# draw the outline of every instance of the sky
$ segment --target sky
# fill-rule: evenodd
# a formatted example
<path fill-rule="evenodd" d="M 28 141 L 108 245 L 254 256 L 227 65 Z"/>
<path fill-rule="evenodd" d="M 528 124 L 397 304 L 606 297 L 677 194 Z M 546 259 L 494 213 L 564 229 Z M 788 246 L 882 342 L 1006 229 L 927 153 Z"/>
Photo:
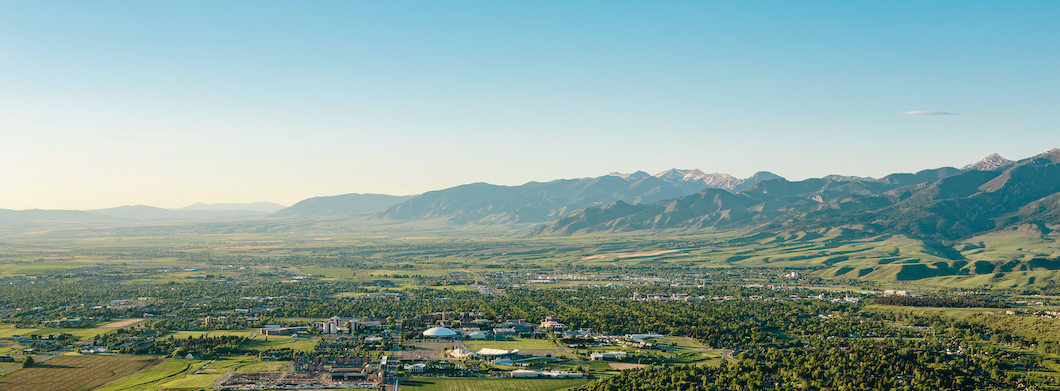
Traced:
<path fill-rule="evenodd" d="M 796 180 L 833 174 L 871 176 L 972 163 L 994 152 L 1016 161 L 1060 146 L 1060 1 L 816 1 L 812 2 L 702 1 L 635 2 L 357 1 L 5 1 L 0 1 L 0 209 L 92 209 L 138 204 L 177 208 L 195 203 L 274 202 L 289 205 L 308 197 L 352 193 L 415 194 L 476 181 L 507 185 L 626 172 L 694 168 L 746 177 L 763 170 Z"/>

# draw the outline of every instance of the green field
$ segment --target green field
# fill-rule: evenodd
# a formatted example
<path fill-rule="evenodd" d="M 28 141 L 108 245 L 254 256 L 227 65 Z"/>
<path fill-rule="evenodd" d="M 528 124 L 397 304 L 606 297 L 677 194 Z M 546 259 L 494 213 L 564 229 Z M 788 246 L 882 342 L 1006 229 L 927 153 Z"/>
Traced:
<path fill-rule="evenodd" d="M 31 328 L 25 329 L 16 328 L 12 325 L 0 324 L 0 338 L 8 338 L 14 335 L 27 336 L 31 333 L 35 332 L 40 329 Z"/>
<path fill-rule="evenodd" d="M 72 335 L 80 339 L 89 339 L 99 335 L 114 331 L 113 328 L 40 328 L 14 328 L 13 325 L 4 324 L 0 324 L 0 338 L 8 338 L 14 335 L 19 335 L 25 337 L 36 335 L 46 335 L 63 333 Z"/>
<path fill-rule="evenodd" d="M 289 362 L 261 361 L 255 357 L 243 356 L 221 357 L 211 364 L 209 360 L 193 360 L 173 359 L 167 360 L 161 364 L 143 371 L 100 389 L 102 391 L 117 391 L 121 390 L 144 391 L 155 391 L 169 389 L 189 388 L 194 389 L 206 389 L 226 372 L 243 372 L 280 371 L 289 366 Z M 193 374 L 205 366 L 204 374 Z"/>
<path fill-rule="evenodd" d="M 164 384 L 173 381 L 184 379 L 186 376 L 195 371 L 208 361 L 197 360 L 169 359 L 162 363 L 99 389 L 101 391 L 152 391 L 161 390 Z"/>
<path fill-rule="evenodd" d="M 199 338 L 205 335 L 214 337 L 223 336 L 233 336 L 248 337 L 252 331 L 250 330 L 212 330 L 210 331 L 175 331 L 167 333 L 162 337 L 164 338 L 171 337 L 175 339 L 185 339 L 189 337 Z"/>
<path fill-rule="evenodd" d="M 480 390 L 503 391 L 544 391 L 563 390 L 585 384 L 589 380 L 581 379 L 488 379 L 440 378 L 415 377 L 402 381 L 401 389 L 415 391 L 475 391 Z"/>
<path fill-rule="evenodd" d="M 208 363 L 203 372 L 211 374 L 219 374 L 229 372 L 249 372 L 272 371 L 279 371 L 291 365 L 290 362 L 280 361 L 262 361 L 256 357 L 252 356 L 230 356 L 218 358 L 213 363 Z"/>
<path fill-rule="evenodd" d="M 313 350 L 319 340 L 312 338 L 296 338 L 281 336 L 267 336 L 259 335 L 252 339 L 245 341 L 241 346 L 242 349 L 261 351 L 272 349 L 276 349 L 289 348 L 296 351 L 308 352 Z"/>
<path fill-rule="evenodd" d="M 512 349 L 525 350 L 544 350 L 557 349 L 556 345 L 549 340 L 545 339 L 512 338 L 508 340 L 465 340 L 464 343 L 467 349 L 472 350 L 478 350 L 484 348 L 490 348 L 512 350 Z"/>
<path fill-rule="evenodd" d="M 187 388 L 194 389 L 206 389 L 223 376 L 222 374 L 188 374 L 184 377 L 170 381 L 161 385 L 161 389 L 183 389 Z"/>
<path fill-rule="evenodd" d="M 124 378 L 163 361 L 157 357 L 145 356 L 58 356 L 31 367 L 17 370 L 0 378 L 0 389 L 7 390 L 33 391 L 37 390 L 48 391 L 54 390 L 85 391 L 95 389 L 105 384 Z"/>
<path fill-rule="evenodd" d="M 250 271 L 282 270 L 291 274 L 310 274 L 326 280 L 366 282 L 384 280 L 392 282 L 392 290 L 425 286 L 459 290 L 469 289 L 466 283 L 431 284 L 422 281 L 461 270 L 482 271 L 530 267 L 548 271 L 558 265 L 581 268 L 642 267 L 679 265 L 707 270 L 722 268 L 813 268 L 804 274 L 838 283 L 853 281 L 878 289 L 907 286 L 912 280 L 920 287 L 1003 288 L 1034 286 L 1036 282 L 1060 280 L 1060 271 L 1045 266 L 991 273 L 975 262 L 999 263 L 1060 256 L 1060 231 L 1022 230 L 994 232 L 944 245 L 898 235 L 859 237 L 854 230 L 842 228 L 764 233 L 750 237 L 742 231 L 684 230 L 596 234 L 565 237 L 529 237 L 517 227 L 447 227 L 436 222 L 390 223 L 363 219 L 263 223 L 235 222 L 202 225 L 143 227 L 119 233 L 107 229 L 55 231 L 42 236 L 28 235 L 9 238 L 8 262 L 0 264 L 0 276 L 37 276 L 99 265 L 122 268 L 127 273 L 143 273 L 127 281 L 136 284 L 191 283 L 197 281 L 186 277 L 234 277 Z M 118 261 L 99 254 L 124 249 L 168 249 L 191 254 L 199 253 L 268 259 L 290 256 L 319 260 L 347 253 L 365 254 L 366 262 L 356 266 L 314 262 L 294 265 L 247 265 L 240 269 L 204 260 L 191 260 L 170 256 L 146 256 Z M 542 289 L 587 284 L 604 284 L 613 281 L 589 279 L 534 286 Z M 181 232 L 180 236 L 169 235 L 174 230 Z M 168 272 L 151 273 L 164 267 Z M 357 296 L 361 291 L 342 295 Z"/>
<path fill-rule="evenodd" d="M 91 339 L 98 335 L 107 333 L 112 331 L 115 329 L 105 328 L 91 328 L 81 329 L 59 328 L 46 328 L 42 329 L 38 329 L 25 335 L 46 335 L 63 333 L 71 335 L 80 339 Z"/>

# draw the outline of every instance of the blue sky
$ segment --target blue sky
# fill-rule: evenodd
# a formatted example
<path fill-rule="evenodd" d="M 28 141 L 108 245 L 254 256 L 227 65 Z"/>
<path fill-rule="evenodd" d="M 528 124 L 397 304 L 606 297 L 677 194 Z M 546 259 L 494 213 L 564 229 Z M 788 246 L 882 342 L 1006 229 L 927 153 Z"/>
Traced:
<path fill-rule="evenodd" d="M 704 2 L 142 2 L 27 2 L 0 1 L 0 172 L 0 208 L 102 208 L 134 203 L 176 208 L 196 202 L 293 202 L 313 196 L 358 192 L 410 194 L 472 182 L 513 184 L 644 170 L 653 173 L 676 167 L 747 176 L 764 169 L 795 180 L 832 174 L 875 176 L 971 163 L 993 152 L 1015 160 L 1060 146 L 1060 2 Z M 949 112 L 957 115 L 900 115 L 916 110 Z"/>

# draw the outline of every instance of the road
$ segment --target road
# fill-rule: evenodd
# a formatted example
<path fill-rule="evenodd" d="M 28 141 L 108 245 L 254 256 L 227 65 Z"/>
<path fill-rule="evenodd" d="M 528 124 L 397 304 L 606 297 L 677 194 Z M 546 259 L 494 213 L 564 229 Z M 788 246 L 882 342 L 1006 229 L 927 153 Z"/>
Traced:
<path fill-rule="evenodd" d="M 35 363 L 40 363 L 45 361 L 56 356 L 52 355 L 34 355 L 33 358 Z M 17 364 L 8 368 L 0 369 L 0 374 L 6 373 L 18 369 L 22 368 L 22 363 L 14 363 Z"/>
<path fill-rule="evenodd" d="M 732 354 L 733 350 L 723 349 L 714 349 L 707 346 L 689 337 L 682 337 L 691 343 L 702 348 L 704 352 L 711 353 L 717 353 L 724 359 L 734 362 L 738 361 Z"/>
<path fill-rule="evenodd" d="M 403 336 L 403 329 L 402 320 L 398 319 L 396 333 L 392 336 L 394 349 L 389 353 L 388 360 L 388 368 L 386 372 L 386 376 L 382 379 L 383 384 L 383 389 L 387 391 L 400 391 L 400 378 L 398 372 L 401 365 Z"/>
<path fill-rule="evenodd" d="M 488 282 L 489 281 L 478 273 L 467 270 L 462 270 L 467 273 L 476 279 L 477 284 L 485 286 L 490 294 L 497 296 L 502 296 L 506 295 L 506 293 L 498 289 Z"/>
<path fill-rule="evenodd" d="M 557 340 L 556 343 L 557 347 L 575 363 L 581 368 L 585 371 L 586 367 L 583 361 L 575 354 L 569 351 L 569 349 L 563 344 L 561 340 Z"/>

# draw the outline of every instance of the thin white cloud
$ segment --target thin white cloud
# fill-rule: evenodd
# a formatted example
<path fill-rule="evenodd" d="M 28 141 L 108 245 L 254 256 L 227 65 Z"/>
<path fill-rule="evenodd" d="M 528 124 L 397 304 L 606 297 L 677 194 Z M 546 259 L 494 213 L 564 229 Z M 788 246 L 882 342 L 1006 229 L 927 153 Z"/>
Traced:
<path fill-rule="evenodd" d="M 956 115 L 953 113 L 939 111 L 925 110 L 916 110 L 914 111 L 908 111 L 899 114 L 904 115 Z"/>

